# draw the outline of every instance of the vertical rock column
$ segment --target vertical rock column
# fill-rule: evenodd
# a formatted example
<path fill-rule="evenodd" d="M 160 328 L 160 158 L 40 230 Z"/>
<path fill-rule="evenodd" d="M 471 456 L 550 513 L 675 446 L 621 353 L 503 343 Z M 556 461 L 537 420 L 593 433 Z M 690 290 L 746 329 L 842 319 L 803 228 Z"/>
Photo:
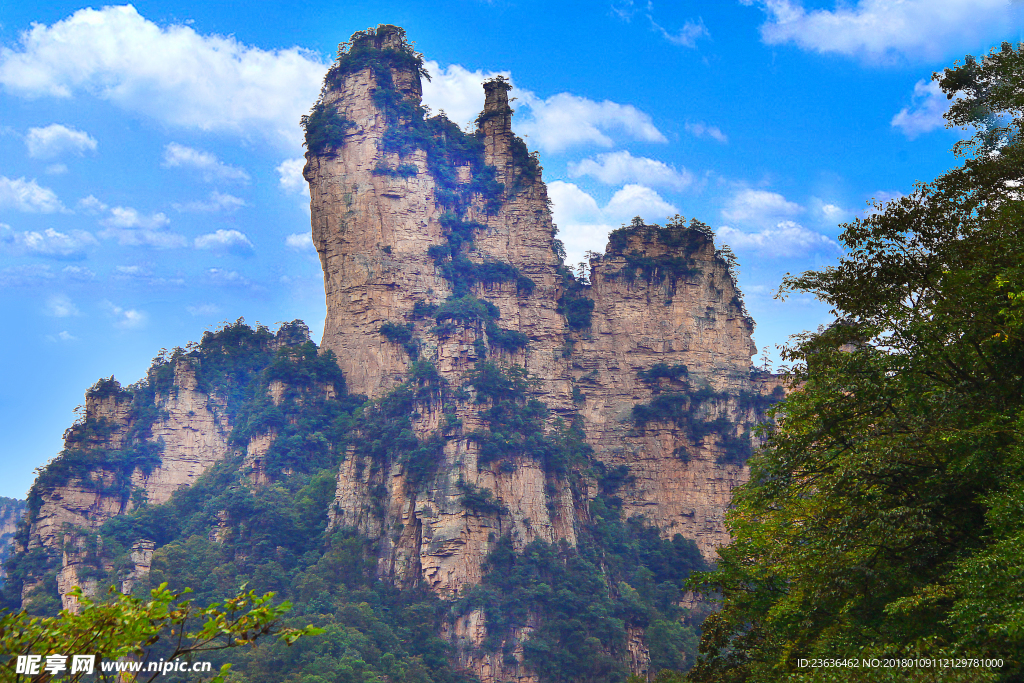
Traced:
<path fill-rule="evenodd" d="M 382 141 L 388 126 L 385 115 L 374 102 L 373 93 L 380 87 L 370 67 L 342 76 L 334 87 L 326 88 L 321 101 L 353 123 L 342 144 L 317 155 L 307 151 L 304 175 L 310 186 L 312 237 L 323 267 L 327 310 L 322 348 L 335 351 L 350 391 L 375 397 L 402 382 L 410 361 L 402 347 L 388 342 L 379 333 L 382 323 L 402 319 L 412 308 L 415 301 L 449 294 L 448 284 L 437 275 L 426 249 L 444 241 L 434 194 L 435 183 L 428 170 L 425 152 L 418 150 L 400 160 L 397 155 L 382 152 Z M 419 75 L 414 68 L 404 69 L 389 67 L 396 90 L 409 101 L 418 105 L 422 95 Z M 401 163 L 416 166 L 416 174 L 406 177 L 381 173 L 378 169 L 395 169 Z M 375 49 L 393 48 L 397 33 L 375 38 Z"/>

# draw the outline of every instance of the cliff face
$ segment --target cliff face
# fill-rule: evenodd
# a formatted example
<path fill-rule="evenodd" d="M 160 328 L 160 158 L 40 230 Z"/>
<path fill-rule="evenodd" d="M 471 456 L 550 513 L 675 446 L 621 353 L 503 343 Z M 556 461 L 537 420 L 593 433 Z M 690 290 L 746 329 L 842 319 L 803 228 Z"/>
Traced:
<path fill-rule="evenodd" d="M 25 501 L 0 497 L 0 582 L 5 576 L 4 563 L 14 549 L 14 539 L 17 527 L 23 516 L 26 508 Z"/>
<path fill-rule="evenodd" d="M 331 526 L 354 528 L 379 541 L 378 572 L 404 586 L 423 581 L 442 595 L 453 596 L 482 579 L 484 559 L 503 535 L 519 550 L 535 539 L 573 543 L 598 487 L 594 478 L 576 480 L 527 451 L 496 458 L 484 434 L 507 436 L 493 416 L 501 401 L 481 387 L 483 359 L 505 368 L 521 368 L 532 378 L 527 397 L 543 401 L 550 413 L 536 429 L 552 434 L 569 422 L 582 431 L 603 471 L 620 471 L 624 515 L 643 515 L 668 537 L 677 533 L 694 540 L 707 559 L 729 539 L 722 520 L 732 489 L 746 479 L 745 457 L 753 446 L 751 428 L 761 418 L 775 383 L 751 382 L 752 329 L 727 259 L 715 249 L 710 230 L 697 223 L 647 227 L 641 220 L 613 234 L 605 254 L 591 261 L 590 283 L 577 282 L 555 256 L 554 229 L 539 166 L 512 132 L 507 81 L 484 83 L 484 106 L 475 135 L 444 128 L 443 118 L 423 119 L 416 63 L 394 58 L 405 44 L 399 33 L 385 32 L 362 37 L 328 74 L 319 106 L 345 123 L 345 134 L 323 149 L 309 148 L 304 174 L 310 185 L 313 238 L 323 264 L 328 311 L 322 348 L 334 350 L 351 388 L 379 400 L 379 414 L 386 414 L 396 395 L 413 390 L 411 428 L 422 444 L 437 443 L 437 458 L 424 476 L 410 456 L 371 457 L 366 449 L 352 448 L 340 469 Z M 462 646 L 464 662 L 487 680 L 534 679 L 506 658 L 479 653 L 486 629 L 479 611 L 457 620 L 447 635 Z M 456 134 L 480 149 L 476 162 L 450 153 Z M 645 650 L 639 635 L 630 649 L 634 670 L 644 670 Z M 396 143 L 396 129 L 424 132 L 412 145 Z M 478 181 L 483 167 L 501 187 L 496 194 Z M 448 315 L 459 306 L 491 310 L 490 315 Z M 467 491 L 484 492 L 493 505 L 474 505 Z M 508 330 L 521 334 L 519 345 L 498 343 Z M 487 267 L 508 277 L 483 277 L 477 273 Z M 364 435 L 370 442 L 380 436 L 369 426 Z M 530 631 L 528 627 L 509 641 L 516 644 Z"/>
<path fill-rule="evenodd" d="M 124 388 L 112 378 L 98 382 L 86 395 L 83 419 L 65 432 L 65 449 L 36 482 L 30 494 L 25 532 L 17 538 L 17 551 L 52 557 L 49 564 L 56 572 L 56 588 L 64 608 L 74 608 L 74 600 L 67 595 L 72 587 L 81 586 L 85 595 L 93 595 L 99 579 L 114 567 L 102 551 L 96 533 L 105 522 L 145 504 L 154 506 L 166 503 L 177 490 L 191 486 L 205 471 L 235 450 L 228 444 L 232 429 L 226 398 L 201 388 L 194 360 L 181 353 L 151 370 L 146 382 Z M 136 580 L 147 573 L 155 545 L 151 539 L 139 538 L 130 549 L 129 557 L 134 567 L 121 576 L 121 589 L 128 592 Z M 290 326 L 266 343 L 270 354 L 278 347 L 308 343 L 308 330 Z M 47 578 L 38 571 L 24 578 L 21 594 L 24 602 Z M 255 434 L 247 450 L 258 454 L 268 434 Z M 253 477 L 259 479 L 261 472 L 257 458 L 252 459 Z M 269 392 L 273 401 L 274 386 Z"/>

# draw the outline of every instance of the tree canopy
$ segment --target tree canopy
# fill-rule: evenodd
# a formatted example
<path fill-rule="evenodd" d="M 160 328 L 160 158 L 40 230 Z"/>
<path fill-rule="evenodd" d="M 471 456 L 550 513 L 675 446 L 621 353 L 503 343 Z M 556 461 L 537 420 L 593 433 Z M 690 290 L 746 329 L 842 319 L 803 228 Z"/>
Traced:
<path fill-rule="evenodd" d="M 751 462 L 751 481 L 738 491 L 727 521 L 735 542 L 720 551 L 719 569 L 698 579 L 704 591 L 721 596 L 723 609 L 705 622 L 701 660 L 691 677 L 697 681 L 846 680 L 1017 680 L 1024 670 L 1024 331 L 1024 204 L 1019 190 L 1024 172 L 1024 148 L 1016 141 L 1024 113 L 1024 46 L 1004 45 L 980 60 L 969 58 L 935 77 L 954 103 L 947 116 L 950 125 L 974 126 L 978 134 L 955 149 L 967 158 L 962 165 L 844 227 L 845 254 L 836 266 L 785 279 L 782 292 L 810 292 L 831 305 L 837 322 L 826 329 L 798 336 L 785 351 L 795 392 L 778 408 L 761 453 Z M 937 667 L 827 669 L 800 666 L 800 659 L 885 658 L 954 657 L 1002 660 L 1000 666 L 965 669 Z"/>

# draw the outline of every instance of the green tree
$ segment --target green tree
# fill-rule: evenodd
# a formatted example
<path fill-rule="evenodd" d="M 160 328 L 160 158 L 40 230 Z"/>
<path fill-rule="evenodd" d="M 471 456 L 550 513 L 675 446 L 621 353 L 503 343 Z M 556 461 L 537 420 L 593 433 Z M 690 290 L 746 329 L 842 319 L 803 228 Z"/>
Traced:
<path fill-rule="evenodd" d="M 704 591 L 721 596 L 723 609 L 704 622 L 701 659 L 690 677 L 702 681 L 842 680 L 1017 680 L 1024 672 L 1024 447 L 1024 202 L 1018 189 L 1024 177 L 1024 150 L 1016 141 L 1024 99 L 1024 47 L 1005 46 L 981 60 L 970 59 L 936 77 L 949 97 L 960 96 L 948 116 L 951 125 L 975 125 L 979 133 L 956 151 L 972 159 L 844 229 L 845 255 L 837 266 L 785 279 L 782 291 L 810 292 L 831 305 L 838 321 L 829 328 L 798 336 L 786 352 L 796 390 L 778 409 L 764 448 L 751 463 L 751 482 L 739 490 L 727 521 L 735 542 L 720 551 L 719 570 L 696 579 Z M 1001 668 L 814 670 L 797 666 L 801 658 L 952 656 L 1002 659 Z"/>
<path fill-rule="evenodd" d="M 280 641 L 290 644 L 302 636 L 320 633 L 315 627 L 279 628 L 279 622 L 291 605 L 286 602 L 272 606 L 273 592 L 259 596 L 253 591 L 239 592 L 235 597 L 199 608 L 163 584 L 152 590 L 149 602 L 111 590 L 112 600 L 96 602 L 84 596 L 76 586 L 71 593 L 79 600 L 79 613 L 64 611 L 54 617 L 35 618 L 23 612 L 0 612 L 0 661 L 0 673 L 5 680 L 19 679 L 15 672 L 18 655 L 41 655 L 45 663 L 47 655 L 70 655 L 99 655 L 93 672 L 99 680 L 150 681 L 160 676 L 161 672 L 147 673 L 148 663 L 157 659 L 170 662 L 204 653 L 250 644 L 263 637 L 275 633 Z M 125 659 L 142 663 L 141 672 L 135 675 L 101 671 L 101 662 Z M 226 679 L 231 664 L 224 664 L 210 683 L 220 683 Z M 47 681 L 52 675 L 40 669 L 40 673 L 28 680 Z M 61 680 L 80 681 L 85 672 L 76 672 Z"/>

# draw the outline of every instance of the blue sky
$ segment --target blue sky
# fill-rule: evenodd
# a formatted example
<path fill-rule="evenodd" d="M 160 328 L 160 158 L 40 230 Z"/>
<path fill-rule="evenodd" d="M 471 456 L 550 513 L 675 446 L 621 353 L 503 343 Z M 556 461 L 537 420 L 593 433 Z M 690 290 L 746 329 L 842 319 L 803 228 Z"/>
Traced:
<path fill-rule="evenodd" d="M 957 164 L 949 150 L 960 134 L 942 127 L 946 101 L 929 77 L 957 59 L 1021 37 L 1021 10 L 1010 0 L 859 0 L 842 3 L 781 0 L 535 2 L 531 0 L 420 2 L 152 2 L 93 8 L 71 3 L 6 3 L 0 11 L 0 314 L 5 322 L 0 340 L 0 495 L 24 497 L 34 469 L 56 455 L 86 389 L 102 375 L 137 382 L 154 356 L 239 317 L 269 325 L 300 317 L 319 341 L 325 311 L 320 268 L 309 238 L 308 196 L 301 178 L 301 115 L 310 109 L 337 46 L 355 31 L 382 23 L 401 24 L 428 61 L 425 103 L 466 124 L 482 109 L 481 80 L 500 72 L 513 79 L 517 130 L 540 155 L 562 238 L 574 263 L 589 249 L 603 251 L 607 232 L 637 215 L 655 223 L 677 213 L 706 221 L 738 255 L 747 305 L 757 322 L 756 343 L 771 350 L 792 335 L 830 321 L 826 307 L 805 297 L 773 300 L 782 276 L 835 262 L 841 223 L 863 214 L 869 201 L 896 197 Z"/>

